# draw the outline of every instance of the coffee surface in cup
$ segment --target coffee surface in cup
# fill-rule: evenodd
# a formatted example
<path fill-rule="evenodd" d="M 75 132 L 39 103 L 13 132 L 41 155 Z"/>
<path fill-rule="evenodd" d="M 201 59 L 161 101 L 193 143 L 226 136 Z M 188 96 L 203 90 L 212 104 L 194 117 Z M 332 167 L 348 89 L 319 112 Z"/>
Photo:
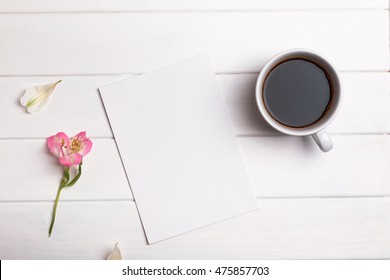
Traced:
<path fill-rule="evenodd" d="M 332 88 L 325 72 L 322 68 L 313 63 L 303 59 L 290 59 L 279 64 L 271 70 L 266 79 L 263 90 L 263 96 L 265 105 L 268 111 L 273 118 L 284 125 L 291 127 L 305 127 L 315 123 L 322 118 L 330 105 L 332 97 Z"/>

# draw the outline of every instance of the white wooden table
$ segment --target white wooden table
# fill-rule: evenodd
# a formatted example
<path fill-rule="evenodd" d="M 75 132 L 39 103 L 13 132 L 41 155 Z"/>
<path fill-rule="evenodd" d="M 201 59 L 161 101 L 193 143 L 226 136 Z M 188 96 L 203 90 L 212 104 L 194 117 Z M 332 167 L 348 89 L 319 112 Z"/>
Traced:
<path fill-rule="evenodd" d="M 0 259 L 104 259 L 117 241 L 126 259 L 212 259 L 347 258 L 390 258 L 390 89 L 389 62 L 389 4 L 387 0 L 338 0 L 304 1 L 198 0 L 109 0 L 74 0 L 60 1 L 0 0 Z M 97 90 L 99 86 L 136 74 L 145 72 L 206 51 L 210 52 L 233 120 L 238 140 L 257 195 L 260 210 L 149 246 L 146 241 L 126 176 Z M 259 116 L 254 103 L 254 87 L 257 74 L 268 59 L 280 51 L 296 47 L 315 49 L 329 58 L 341 72 L 345 96 L 341 112 L 329 128 L 335 147 L 327 154 L 320 152 L 311 139 L 282 136 L 269 128 Z M 63 191 L 53 236 L 47 237 L 53 203 L 62 170 L 45 148 L 45 139 L 61 130 L 72 135 L 85 129 L 94 141 L 93 151 L 85 158 L 83 175 L 77 185 Z M 25 88 L 62 79 L 49 106 L 39 114 L 29 115 L 19 106 L 18 101 Z"/>

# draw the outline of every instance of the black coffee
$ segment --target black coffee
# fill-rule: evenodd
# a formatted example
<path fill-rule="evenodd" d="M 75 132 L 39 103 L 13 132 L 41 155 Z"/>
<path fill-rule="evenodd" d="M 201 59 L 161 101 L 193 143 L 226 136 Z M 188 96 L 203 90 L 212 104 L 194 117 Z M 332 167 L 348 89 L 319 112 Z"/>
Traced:
<path fill-rule="evenodd" d="M 304 127 L 312 124 L 319 120 L 325 113 L 331 101 L 331 85 L 324 71 L 320 67 L 313 63 L 302 59 L 293 59 L 281 63 L 271 70 L 264 84 L 263 93 L 264 102 L 268 111 L 275 120 L 287 126 L 294 127 Z"/>

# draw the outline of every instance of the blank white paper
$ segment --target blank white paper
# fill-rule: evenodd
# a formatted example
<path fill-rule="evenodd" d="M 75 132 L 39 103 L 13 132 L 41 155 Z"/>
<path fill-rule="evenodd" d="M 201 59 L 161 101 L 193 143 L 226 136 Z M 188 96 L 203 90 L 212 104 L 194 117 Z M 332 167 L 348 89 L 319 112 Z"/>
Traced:
<path fill-rule="evenodd" d="M 257 209 L 255 196 L 248 177 L 235 135 L 209 56 L 204 54 L 154 71 L 105 86 L 99 89 L 117 144 L 131 187 L 149 244 L 159 241 Z"/>

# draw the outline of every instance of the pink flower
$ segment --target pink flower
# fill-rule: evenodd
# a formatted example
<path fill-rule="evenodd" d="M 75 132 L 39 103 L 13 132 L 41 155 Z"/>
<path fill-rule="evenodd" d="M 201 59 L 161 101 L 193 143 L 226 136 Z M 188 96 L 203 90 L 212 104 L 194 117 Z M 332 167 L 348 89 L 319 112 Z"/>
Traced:
<path fill-rule="evenodd" d="M 69 139 L 69 137 L 64 132 L 60 132 L 55 135 L 51 136 L 47 139 L 47 145 L 51 153 L 58 158 L 64 170 L 63 175 L 57 193 L 54 204 L 51 223 L 49 229 L 49 238 L 52 232 L 56 216 L 56 212 L 60 196 L 62 189 L 73 186 L 79 179 L 81 175 L 82 171 L 82 162 L 83 156 L 87 155 L 90 151 L 92 147 L 92 143 L 87 137 L 85 132 L 81 132 Z M 77 173 L 74 178 L 70 181 L 70 172 L 69 174 L 70 167 L 78 164 L 78 169 Z"/>
<path fill-rule="evenodd" d="M 86 136 L 86 132 L 80 132 L 75 136 L 69 139 L 67 135 L 62 132 L 60 132 L 52 136 L 47 139 L 47 145 L 51 153 L 58 158 L 61 165 L 69 167 L 74 165 L 78 165 L 82 162 L 82 157 L 88 154 L 92 147 L 92 143 Z"/>

